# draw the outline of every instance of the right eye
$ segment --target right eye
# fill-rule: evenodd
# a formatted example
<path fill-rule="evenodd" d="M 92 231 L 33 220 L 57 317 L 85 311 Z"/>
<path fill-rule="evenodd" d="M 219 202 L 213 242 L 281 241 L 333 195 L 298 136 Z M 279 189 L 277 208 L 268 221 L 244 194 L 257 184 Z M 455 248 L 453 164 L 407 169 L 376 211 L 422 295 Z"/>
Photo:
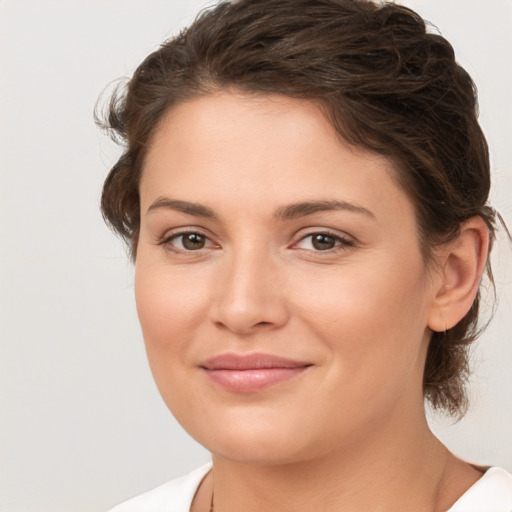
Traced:
<path fill-rule="evenodd" d="M 172 238 L 173 243 L 183 250 L 192 251 L 204 248 L 206 244 L 206 237 L 199 233 L 187 233 L 178 235 Z"/>
<path fill-rule="evenodd" d="M 190 252 L 197 251 L 214 246 L 213 242 L 210 241 L 208 237 L 201 233 L 192 231 L 187 231 L 173 234 L 161 240 L 160 244 L 164 246 L 165 248 L 174 252 Z"/>

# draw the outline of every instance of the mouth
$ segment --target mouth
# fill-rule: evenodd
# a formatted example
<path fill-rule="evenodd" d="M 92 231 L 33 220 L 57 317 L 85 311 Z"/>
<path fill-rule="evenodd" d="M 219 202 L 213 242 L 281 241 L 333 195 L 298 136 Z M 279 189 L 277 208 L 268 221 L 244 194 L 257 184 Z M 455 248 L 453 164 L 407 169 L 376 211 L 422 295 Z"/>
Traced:
<path fill-rule="evenodd" d="M 228 353 L 211 358 L 198 366 L 214 384 L 228 391 L 242 393 L 251 393 L 263 390 L 297 377 L 308 369 L 312 364 L 266 354 L 253 354 L 243 355 Z"/>

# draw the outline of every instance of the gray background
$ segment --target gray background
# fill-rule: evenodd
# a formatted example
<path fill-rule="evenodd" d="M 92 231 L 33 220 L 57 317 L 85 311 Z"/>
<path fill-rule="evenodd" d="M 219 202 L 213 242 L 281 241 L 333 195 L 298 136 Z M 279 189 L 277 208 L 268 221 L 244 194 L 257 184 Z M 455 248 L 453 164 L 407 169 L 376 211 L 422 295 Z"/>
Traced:
<path fill-rule="evenodd" d="M 165 408 L 150 377 L 134 306 L 132 269 L 119 242 L 103 225 L 98 206 L 102 182 L 119 150 L 93 126 L 93 105 L 105 85 L 118 77 L 130 74 L 143 57 L 179 27 L 188 24 L 204 2 L 199 0 L 0 0 L 0 492 L 0 512 L 79 512 L 104 510 L 113 504 L 189 470 L 208 460 L 208 453 L 187 437 Z M 512 102 L 510 98 L 512 50 L 512 0 L 410 0 L 404 2 L 432 21 L 455 46 L 459 59 L 477 82 L 481 96 L 481 121 L 491 144 L 494 179 L 493 202 L 512 227 Z M 471 392 L 473 405 L 466 418 L 456 426 L 442 419 L 432 419 L 433 429 L 456 453 L 474 462 L 501 465 L 512 471 L 511 403 L 512 387 L 512 273 L 509 269 L 512 253 L 504 239 L 498 243 L 494 257 L 500 304 L 495 320 L 476 348 Z"/>

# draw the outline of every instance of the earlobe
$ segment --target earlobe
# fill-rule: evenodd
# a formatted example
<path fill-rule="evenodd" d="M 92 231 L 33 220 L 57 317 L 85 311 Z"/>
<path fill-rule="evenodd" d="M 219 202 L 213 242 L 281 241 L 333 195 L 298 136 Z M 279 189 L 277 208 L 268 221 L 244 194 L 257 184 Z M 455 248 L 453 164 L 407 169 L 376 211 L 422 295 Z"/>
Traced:
<path fill-rule="evenodd" d="M 480 216 L 475 216 L 462 224 L 459 235 L 452 242 L 448 243 L 442 257 L 440 275 L 440 282 L 435 295 L 429 317 L 428 327 L 433 331 L 442 332 L 455 326 L 468 312 L 475 299 L 488 256 L 490 240 L 489 228 Z"/>

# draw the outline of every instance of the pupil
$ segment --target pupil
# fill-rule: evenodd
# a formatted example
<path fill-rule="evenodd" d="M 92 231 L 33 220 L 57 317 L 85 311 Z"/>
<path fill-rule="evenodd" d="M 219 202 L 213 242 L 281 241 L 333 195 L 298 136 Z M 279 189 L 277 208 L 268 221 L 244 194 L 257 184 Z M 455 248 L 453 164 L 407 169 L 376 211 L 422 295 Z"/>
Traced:
<path fill-rule="evenodd" d="M 183 245 L 186 249 L 191 250 L 195 250 L 203 248 L 205 244 L 205 237 L 199 234 L 195 233 L 191 233 L 183 236 Z"/>
<path fill-rule="evenodd" d="M 312 243 L 315 249 L 320 250 L 325 250 L 332 249 L 335 245 L 335 241 L 333 237 L 326 235 L 322 234 L 318 234 L 313 237 Z"/>

